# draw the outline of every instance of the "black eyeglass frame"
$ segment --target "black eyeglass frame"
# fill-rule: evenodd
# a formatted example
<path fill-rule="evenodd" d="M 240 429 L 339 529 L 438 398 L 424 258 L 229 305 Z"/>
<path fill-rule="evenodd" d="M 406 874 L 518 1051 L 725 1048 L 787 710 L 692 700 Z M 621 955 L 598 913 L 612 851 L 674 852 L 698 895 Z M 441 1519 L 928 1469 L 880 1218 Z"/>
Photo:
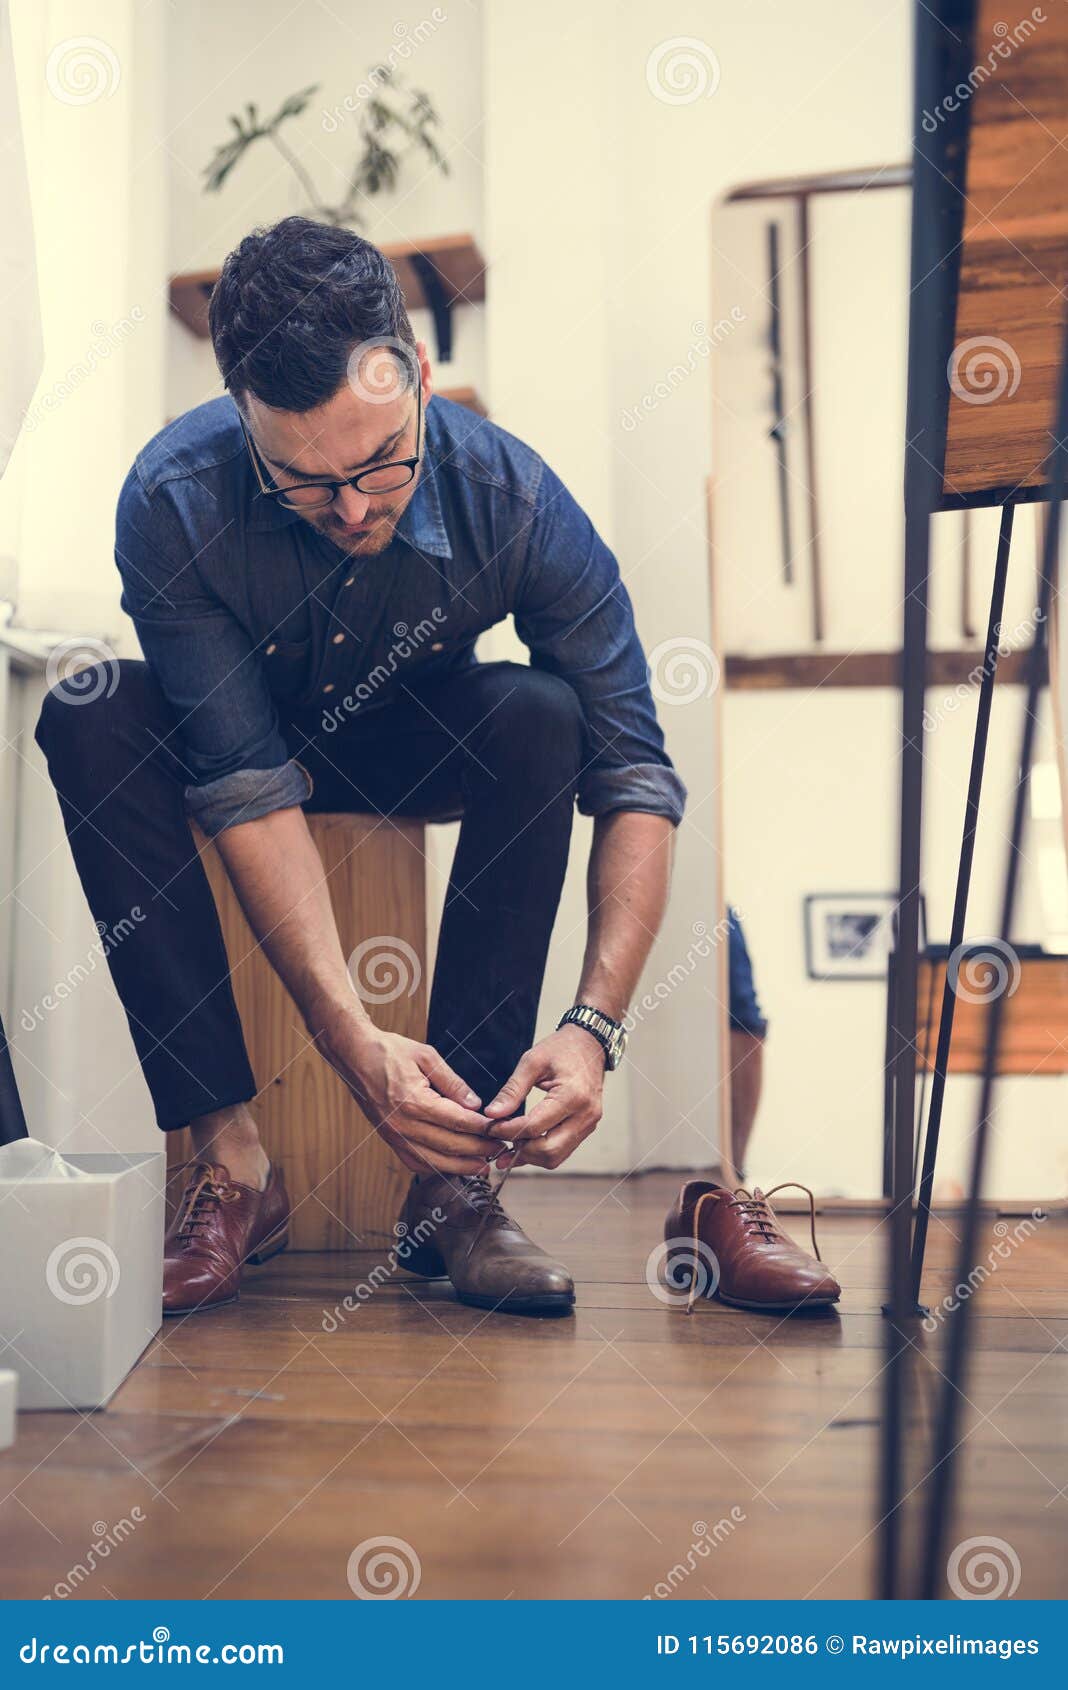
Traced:
<path fill-rule="evenodd" d="M 400 491 L 414 479 L 422 458 L 423 403 L 421 382 L 417 386 L 417 426 L 414 456 L 389 461 L 374 465 L 352 477 L 340 479 L 322 478 L 301 481 L 298 487 L 331 489 L 331 497 L 311 504 L 287 503 L 287 497 L 295 488 L 279 488 L 274 482 L 238 407 L 238 417 L 260 493 L 288 510 L 296 511 L 322 509 L 335 501 L 341 487 L 350 487 L 359 492 L 368 491 L 372 497 L 377 493 Z M 390 488 L 364 489 L 360 482 L 383 471 L 408 469 L 407 479 Z"/>

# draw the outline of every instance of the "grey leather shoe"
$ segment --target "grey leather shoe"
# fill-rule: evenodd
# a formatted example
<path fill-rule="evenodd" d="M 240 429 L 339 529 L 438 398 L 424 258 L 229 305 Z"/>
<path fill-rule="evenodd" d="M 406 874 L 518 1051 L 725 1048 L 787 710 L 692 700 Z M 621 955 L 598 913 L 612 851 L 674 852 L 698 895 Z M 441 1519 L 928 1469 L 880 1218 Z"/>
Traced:
<path fill-rule="evenodd" d="M 574 1305 L 574 1283 L 568 1271 L 533 1243 L 502 1207 L 485 1177 L 429 1173 L 413 1177 L 399 1220 L 406 1229 L 403 1266 L 411 1273 L 429 1277 L 449 1276 L 460 1302 L 505 1312 L 544 1313 L 569 1311 Z"/>

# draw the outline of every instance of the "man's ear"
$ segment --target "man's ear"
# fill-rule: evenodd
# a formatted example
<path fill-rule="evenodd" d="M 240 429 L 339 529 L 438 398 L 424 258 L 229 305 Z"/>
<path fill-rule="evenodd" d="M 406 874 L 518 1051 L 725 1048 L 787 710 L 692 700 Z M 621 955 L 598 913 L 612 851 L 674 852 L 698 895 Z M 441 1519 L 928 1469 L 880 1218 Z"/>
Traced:
<path fill-rule="evenodd" d="M 417 340 L 415 350 L 419 365 L 423 402 L 424 408 L 434 393 L 432 366 L 430 362 L 426 341 Z"/>

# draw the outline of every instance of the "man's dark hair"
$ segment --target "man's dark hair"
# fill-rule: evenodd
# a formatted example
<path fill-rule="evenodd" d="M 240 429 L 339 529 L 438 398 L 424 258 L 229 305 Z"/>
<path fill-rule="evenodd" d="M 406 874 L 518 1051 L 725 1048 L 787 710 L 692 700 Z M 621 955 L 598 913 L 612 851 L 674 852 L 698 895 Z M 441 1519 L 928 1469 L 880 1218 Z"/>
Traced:
<path fill-rule="evenodd" d="M 216 359 L 227 388 L 236 401 L 249 391 L 270 407 L 295 412 L 309 411 L 327 402 L 345 384 L 352 349 L 365 342 L 398 341 L 414 348 L 415 339 L 393 267 L 374 245 L 352 232 L 293 215 L 266 229 L 253 230 L 228 256 L 210 300 L 209 321 Z"/>

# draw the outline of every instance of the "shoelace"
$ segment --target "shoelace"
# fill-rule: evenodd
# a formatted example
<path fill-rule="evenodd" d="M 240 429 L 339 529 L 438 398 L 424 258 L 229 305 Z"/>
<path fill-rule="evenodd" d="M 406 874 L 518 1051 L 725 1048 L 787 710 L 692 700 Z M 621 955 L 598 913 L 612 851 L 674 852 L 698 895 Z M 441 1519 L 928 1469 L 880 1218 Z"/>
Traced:
<path fill-rule="evenodd" d="M 810 1228 L 812 1247 L 817 1260 L 822 1261 L 816 1238 L 815 1221 L 815 1199 L 811 1190 L 799 1182 L 789 1181 L 781 1183 L 766 1193 L 741 1187 L 736 1188 L 733 1194 L 728 1194 L 726 1200 L 739 1209 L 745 1220 L 747 1233 L 769 1240 L 783 1236 L 769 1202 L 770 1198 L 785 1189 L 794 1189 L 805 1193 L 809 1200 Z M 693 1265 L 689 1292 L 685 1312 L 691 1315 L 697 1299 L 699 1280 L 697 1269 L 700 1247 L 699 1226 L 702 1207 L 707 1202 L 719 1202 L 722 1194 L 717 1192 L 705 1192 L 698 1198 L 694 1211 L 693 1234 Z"/>
<path fill-rule="evenodd" d="M 462 1183 L 457 1188 L 462 1200 L 481 1214 L 495 1214 L 505 1217 L 505 1212 L 498 1198 L 497 1192 L 484 1175 L 463 1176 Z"/>
<path fill-rule="evenodd" d="M 200 1164 L 194 1170 L 194 1180 L 187 1189 L 185 1211 L 176 1236 L 182 1242 L 197 1236 L 205 1223 L 210 1220 L 217 1205 L 239 1201 L 240 1193 L 230 1185 L 216 1179 L 213 1168 L 206 1164 Z"/>

